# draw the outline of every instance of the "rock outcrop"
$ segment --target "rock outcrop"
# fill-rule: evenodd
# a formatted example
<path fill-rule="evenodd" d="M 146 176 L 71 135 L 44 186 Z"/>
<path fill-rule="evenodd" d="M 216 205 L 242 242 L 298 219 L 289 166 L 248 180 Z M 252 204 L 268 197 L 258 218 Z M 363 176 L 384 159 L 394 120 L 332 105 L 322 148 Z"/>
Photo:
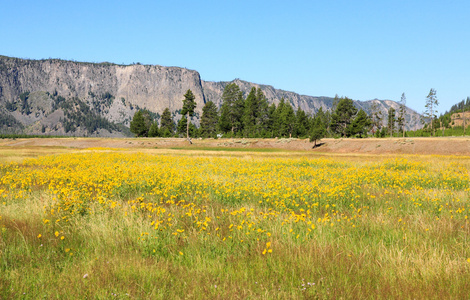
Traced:
<path fill-rule="evenodd" d="M 201 116 L 205 101 L 212 101 L 220 107 L 223 89 L 230 82 L 212 82 L 202 81 L 197 71 L 174 67 L 166 67 L 155 65 L 119 65 L 108 63 L 86 63 L 54 59 L 30 60 L 0 56 L 0 118 L 8 120 L 9 127 L 19 128 L 30 133 L 43 133 L 66 134 L 73 128 L 78 135 L 86 135 L 83 127 L 94 129 L 94 135 L 115 135 L 121 130 L 111 124 L 120 124 L 129 127 L 129 123 L 137 109 L 145 108 L 159 116 L 167 106 L 175 117 L 179 118 L 178 112 L 182 107 L 183 94 L 190 88 L 196 97 L 196 116 Z M 269 102 L 278 103 L 281 98 L 288 99 L 295 109 L 299 108 L 314 114 L 321 107 L 325 110 L 331 109 L 334 98 L 306 96 L 276 89 L 271 86 L 256 84 L 236 79 L 234 81 L 246 95 L 253 86 L 262 89 Z M 409 128 L 415 129 L 419 127 L 419 114 L 409 109 Z M 394 101 L 379 101 L 381 108 L 385 111 L 391 106 L 398 106 Z M 77 119 L 93 119 L 98 126 L 84 122 L 80 124 L 71 124 Z M 356 101 L 356 105 L 368 111 L 371 102 Z M 105 131 L 99 129 L 107 128 L 109 133 Z M 98 127 L 105 123 L 106 126 Z"/>

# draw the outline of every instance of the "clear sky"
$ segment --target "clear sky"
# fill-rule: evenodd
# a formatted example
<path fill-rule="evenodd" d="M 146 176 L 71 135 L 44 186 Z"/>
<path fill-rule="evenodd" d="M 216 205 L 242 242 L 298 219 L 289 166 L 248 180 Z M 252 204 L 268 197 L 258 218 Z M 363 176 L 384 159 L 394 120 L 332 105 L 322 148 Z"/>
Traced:
<path fill-rule="evenodd" d="M 454 104 L 470 95 L 470 1 L 398 0 L 355 1 L 351 0 L 269 1 L 203 1 L 152 1 L 84 0 L 80 1 L 54 0 L 3 0 L 0 6 L 0 55 L 34 59 L 53 58 L 91 62 L 135 63 L 185 67 L 198 71 L 204 81 L 229 81 L 237 78 L 311 96 L 346 96 L 355 100 L 386 99 L 399 101 L 402 93 L 406 95 L 408 106 L 419 112 L 423 112 L 425 99 L 431 87 L 437 91 L 440 113 L 448 110 Z"/>

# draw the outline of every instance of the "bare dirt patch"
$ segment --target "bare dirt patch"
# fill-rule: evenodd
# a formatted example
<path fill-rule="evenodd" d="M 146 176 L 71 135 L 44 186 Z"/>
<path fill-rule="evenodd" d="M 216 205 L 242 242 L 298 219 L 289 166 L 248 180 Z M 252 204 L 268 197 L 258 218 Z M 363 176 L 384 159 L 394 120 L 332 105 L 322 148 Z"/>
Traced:
<path fill-rule="evenodd" d="M 133 150 L 140 149 L 190 149 L 244 150 L 266 149 L 320 153 L 343 153 L 372 154 L 376 155 L 385 154 L 403 154 L 470 155 L 470 137 L 440 137 L 436 138 L 392 138 L 378 139 L 374 138 L 360 139 L 322 139 L 320 145 L 313 149 L 313 144 L 307 139 L 194 139 L 191 145 L 184 138 L 42 138 L 20 139 L 8 139 L 0 140 L 0 147 L 4 149 L 21 149 L 43 147 L 46 153 L 48 148 L 52 151 L 62 148 L 80 149 L 93 148 L 117 148 Z"/>

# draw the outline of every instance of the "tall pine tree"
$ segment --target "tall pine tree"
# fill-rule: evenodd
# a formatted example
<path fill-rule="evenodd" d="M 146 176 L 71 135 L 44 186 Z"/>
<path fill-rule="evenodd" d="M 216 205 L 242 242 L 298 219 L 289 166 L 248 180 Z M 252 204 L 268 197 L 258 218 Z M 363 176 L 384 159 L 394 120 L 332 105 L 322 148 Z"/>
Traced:
<path fill-rule="evenodd" d="M 356 116 L 350 125 L 347 129 L 348 133 L 347 135 L 350 136 L 355 136 L 362 137 L 366 135 L 371 125 L 371 121 L 368 115 L 361 109 L 360 109 Z"/>
<path fill-rule="evenodd" d="M 153 122 L 149 112 L 146 110 L 140 110 L 135 113 L 131 122 L 130 123 L 130 131 L 136 135 L 138 137 L 144 137 L 148 136 L 149 129 Z"/>
<path fill-rule="evenodd" d="M 283 106 L 279 116 L 280 120 L 280 126 L 279 131 L 281 136 L 288 137 L 292 137 L 293 132 L 295 127 L 296 119 L 295 113 L 289 101 L 287 101 Z"/>
<path fill-rule="evenodd" d="M 316 116 L 313 120 L 312 128 L 310 132 L 310 139 L 311 143 L 313 140 L 314 144 L 313 148 L 316 148 L 317 144 L 317 141 L 325 137 L 326 135 L 326 129 L 325 124 L 322 123 L 322 119 L 320 117 Z"/>
<path fill-rule="evenodd" d="M 200 125 L 200 132 L 203 137 L 209 137 L 214 136 L 217 130 L 218 118 L 218 114 L 216 105 L 211 101 L 208 101 L 204 106 L 202 110 L 202 113 Z"/>
<path fill-rule="evenodd" d="M 160 122 L 160 135 L 163 137 L 169 137 L 173 135 L 174 133 L 174 127 L 175 127 L 170 110 L 166 107 L 162 114 Z"/>
<path fill-rule="evenodd" d="M 273 102 L 268 108 L 268 117 L 266 126 L 267 128 L 267 137 L 274 137 L 275 135 L 275 120 L 276 106 Z"/>
<path fill-rule="evenodd" d="M 342 136 L 346 136 L 347 128 L 351 123 L 353 119 L 357 112 L 357 108 L 354 105 L 353 100 L 346 97 L 344 98 L 340 98 L 335 111 L 332 115 L 331 125 L 331 129 L 336 133 Z"/>
<path fill-rule="evenodd" d="M 186 115 L 187 124 L 186 129 L 186 133 L 188 141 L 192 144 L 192 143 L 189 137 L 189 131 L 190 117 L 194 116 L 195 107 L 196 107 L 195 97 L 191 90 L 189 88 L 184 96 L 183 105 L 183 107 L 181 113 L 183 116 Z"/>
<path fill-rule="evenodd" d="M 258 88 L 256 92 L 256 98 L 257 108 L 255 129 L 258 135 L 259 136 L 266 137 L 268 130 L 268 124 L 269 114 L 268 109 L 269 107 L 268 102 L 261 88 Z"/>
<path fill-rule="evenodd" d="M 295 131 L 294 135 L 297 137 L 303 137 L 307 136 L 310 128 L 310 121 L 308 115 L 299 107 L 296 113 L 296 120 Z"/>
<path fill-rule="evenodd" d="M 391 137 L 393 137 L 393 133 L 395 128 L 396 118 L 396 110 L 392 107 L 390 107 L 388 111 L 388 130 Z"/>
<path fill-rule="evenodd" d="M 237 84 L 233 83 L 229 83 L 224 89 L 222 96 L 222 100 L 221 115 L 219 121 L 219 126 L 222 132 L 226 133 L 230 131 L 233 135 L 242 130 L 242 118 L 244 111 L 244 103 L 243 94 Z"/>
<path fill-rule="evenodd" d="M 430 125 L 431 135 L 435 134 L 434 133 L 433 122 L 436 117 L 437 111 L 437 107 L 439 104 L 436 94 L 436 90 L 435 90 L 431 88 L 429 93 L 427 97 L 426 98 L 426 102 L 425 107 L 426 109 L 424 113 L 424 117 L 428 119 L 430 119 Z"/>
<path fill-rule="evenodd" d="M 399 132 L 400 131 L 402 131 L 403 137 L 405 137 L 405 133 L 406 117 L 406 98 L 405 93 L 402 93 L 401 99 L 399 103 L 400 105 L 398 113 L 397 122 Z"/>
<path fill-rule="evenodd" d="M 256 95 L 256 88 L 253 86 L 245 101 L 243 118 L 244 136 L 247 137 L 251 137 L 255 136 L 256 132 L 256 126 L 258 114 L 258 103 Z"/>

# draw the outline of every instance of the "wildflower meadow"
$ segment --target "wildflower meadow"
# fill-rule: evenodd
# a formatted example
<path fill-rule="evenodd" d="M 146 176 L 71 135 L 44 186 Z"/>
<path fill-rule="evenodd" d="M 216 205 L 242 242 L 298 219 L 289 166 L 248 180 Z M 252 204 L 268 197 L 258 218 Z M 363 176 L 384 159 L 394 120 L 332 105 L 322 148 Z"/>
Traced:
<path fill-rule="evenodd" d="M 131 151 L 119 149 L 93 148 L 0 163 L 0 299 L 81 298 L 146 299 L 191 298 L 201 299 L 254 298 L 258 299 L 329 298 L 359 299 L 370 298 L 462 299 L 470 297 L 469 196 L 470 158 L 453 156 L 373 155 L 324 155 L 311 153 L 203 151 Z"/>

